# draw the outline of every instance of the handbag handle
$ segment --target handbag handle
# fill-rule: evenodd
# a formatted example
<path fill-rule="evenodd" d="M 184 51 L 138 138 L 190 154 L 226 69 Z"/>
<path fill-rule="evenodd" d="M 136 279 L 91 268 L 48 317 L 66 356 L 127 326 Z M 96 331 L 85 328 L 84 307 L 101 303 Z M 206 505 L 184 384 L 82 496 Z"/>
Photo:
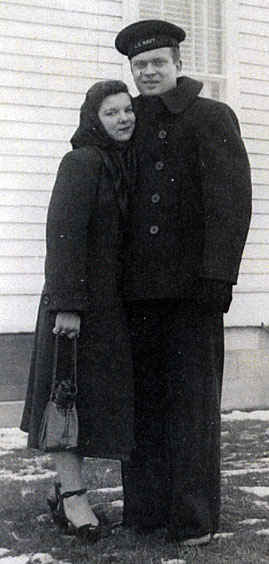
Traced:
<path fill-rule="evenodd" d="M 50 400 L 52 400 L 55 392 L 57 375 L 58 358 L 59 354 L 59 339 L 62 338 L 58 335 L 56 335 L 55 340 L 53 360 L 52 375 L 52 382 L 50 396 Z M 74 388 L 74 392 L 76 396 L 78 390 L 77 383 L 77 339 L 76 337 L 72 339 L 73 348 L 72 346 L 72 363 L 73 367 L 72 372 L 72 383 Z"/>

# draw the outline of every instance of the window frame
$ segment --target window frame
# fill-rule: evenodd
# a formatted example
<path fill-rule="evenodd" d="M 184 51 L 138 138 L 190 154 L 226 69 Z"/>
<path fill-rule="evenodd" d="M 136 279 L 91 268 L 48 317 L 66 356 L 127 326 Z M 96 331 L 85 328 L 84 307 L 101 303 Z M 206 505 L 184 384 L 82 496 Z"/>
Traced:
<path fill-rule="evenodd" d="M 222 8 L 223 12 L 223 74 L 208 74 L 201 72 L 190 72 L 186 71 L 186 74 L 192 78 L 206 82 L 214 79 L 218 82 L 220 95 L 219 100 L 228 103 L 238 114 L 240 109 L 239 105 L 240 83 L 239 60 L 238 52 L 239 50 L 239 24 L 240 20 L 239 7 L 239 0 L 224 0 Z M 134 3 L 133 0 L 124 0 L 123 5 L 123 26 L 128 25 L 139 20 L 139 0 Z M 127 83 L 133 95 L 137 95 L 137 91 L 134 85 L 128 59 L 124 57 L 123 68 L 123 78 Z M 183 70 L 182 74 L 184 75 L 184 58 L 183 61 Z M 206 88 L 205 89 L 205 95 L 207 95 Z"/>

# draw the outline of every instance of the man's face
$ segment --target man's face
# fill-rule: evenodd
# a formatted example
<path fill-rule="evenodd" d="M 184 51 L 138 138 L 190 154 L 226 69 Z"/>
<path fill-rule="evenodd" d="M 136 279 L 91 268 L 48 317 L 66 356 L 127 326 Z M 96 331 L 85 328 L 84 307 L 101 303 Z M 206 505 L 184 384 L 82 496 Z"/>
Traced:
<path fill-rule="evenodd" d="M 140 53 L 131 59 L 131 69 L 135 83 L 140 93 L 147 96 L 159 95 L 175 87 L 176 87 L 177 81 L 181 67 L 180 61 L 174 63 L 170 47 L 164 47 Z"/>

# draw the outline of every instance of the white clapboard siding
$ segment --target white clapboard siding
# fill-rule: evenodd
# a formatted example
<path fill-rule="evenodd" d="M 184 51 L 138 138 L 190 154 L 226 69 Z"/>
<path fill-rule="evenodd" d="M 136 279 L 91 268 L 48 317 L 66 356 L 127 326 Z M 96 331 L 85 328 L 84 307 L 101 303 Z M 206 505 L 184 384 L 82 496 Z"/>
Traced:
<path fill-rule="evenodd" d="M 0 310 L 0 331 L 22 331 L 33 330 L 43 278 L 45 251 L 45 229 L 47 208 L 59 163 L 64 154 L 71 149 L 70 139 L 79 123 L 79 110 L 89 87 L 97 80 L 108 78 L 122 78 L 122 58 L 114 47 L 115 34 L 122 27 L 123 3 L 119 0 L 7 0 L 0 2 Z"/>
<path fill-rule="evenodd" d="M 21 223 L 24 225 L 40 223 L 45 223 L 46 219 L 46 207 L 36 206 L 25 206 L 0 206 L 0 224 L 7 223 L 7 224 L 14 223 Z"/>
<path fill-rule="evenodd" d="M 40 275 L 44 270 L 44 259 L 40 257 L 4 257 L 0 256 L 0 274 L 17 275 L 18 271 L 22 274 L 26 274 L 30 275 L 32 274 L 36 274 Z"/>
<path fill-rule="evenodd" d="M 2 20 L 22 22 L 29 24 L 40 24 L 44 26 L 59 26 L 86 29 L 97 28 L 100 24 L 100 14 L 95 10 L 90 9 L 86 12 L 78 11 L 75 10 L 75 3 L 72 3 L 74 8 L 61 10 L 57 9 L 39 8 L 35 5 L 34 10 L 32 5 L 22 5 L 19 7 L 8 0 L 7 2 L 1 1 L 0 8 L 0 17 Z M 122 18 L 113 14 L 112 9 L 110 15 L 102 14 L 102 28 L 117 31 Z"/>
<path fill-rule="evenodd" d="M 240 73 L 240 123 L 252 170 L 253 190 L 253 214 L 251 222 L 251 227 L 244 252 L 236 294 L 236 304 L 227 317 L 227 322 L 233 324 L 236 315 L 238 319 L 238 324 L 254 324 L 269 323 L 269 176 L 269 5 L 268 0 L 240 0 L 240 32 L 238 58 Z"/>
<path fill-rule="evenodd" d="M 50 196 L 50 191 L 46 191 L 20 190 L 13 190 L 0 190 L 0 201 L 2 206 L 29 206 L 33 207 L 40 206 L 47 207 L 49 202 Z"/>
<path fill-rule="evenodd" d="M 68 144 L 65 142 L 55 142 L 55 141 L 27 139 L 11 138 L 5 139 L 0 136 L 1 150 L 4 155 L 15 155 L 13 154 L 29 156 L 35 155 L 39 157 L 56 157 L 60 159 L 69 148 Z"/>
<path fill-rule="evenodd" d="M 19 121 L 12 122 L 12 127 L 10 126 L 10 122 L 3 120 L 1 123 L 1 139 L 9 139 L 18 140 L 27 139 L 34 140 L 36 144 L 40 140 L 44 141 L 48 143 L 61 141 L 63 145 L 69 146 L 67 140 L 70 139 L 74 130 L 74 126 L 69 125 L 45 124 L 37 124 L 31 123 L 31 125 L 26 128 L 24 123 Z"/>
<path fill-rule="evenodd" d="M 9 294 L 8 296 L 0 294 L 1 327 L 1 332 L 4 333 L 31 332 L 34 328 L 37 314 L 39 299 L 39 294 L 32 295 L 25 290 L 24 295 L 19 295 Z"/>
<path fill-rule="evenodd" d="M 247 240 L 247 244 L 268 244 L 269 246 L 269 228 L 261 229 L 256 229 L 252 227 L 249 232 Z"/>
<path fill-rule="evenodd" d="M 0 244 L 1 248 L 0 255 L 1 256 L 3 248 L 6 244 L 7 240 L 11 241 L 9 242 L 15 241 L 15 245 L 19 241 L 29 240 L 29 242 L 43 240 L 45 236 L 45 225 L 40 223 L 4 223 L 4 222 L 0 224 Z M 4 243 L 1 242 L 4 241 Z"/>
<path fill-rule="evenodd" d="M 259 259 L 261 260 L 247 258 L 243 258 L 242 261 L 240 269 L 240 275 L 245 273 L 248 274 L 267 274 L 269 269 L 269 259 Z"/>
<path fill-rule="evenodd" d="M 121 73 L 121 65 L 112 63 L 105 63 L 97 61 L 96 62 L 60 59 L 53 58 L 35 57 L 13 54 L 0 53 L 0 67 L 9 70 L 20 71 L 21 68 L 24 68 L 26 72 L 38 73 L 43 74 L 79 77 L 81 76 L 90 78 L 94 76 L 97 77 L 104 78 L 111 75 L 115 77 L 119 76 Z"/>
<path fill-rule="evenodd" d="M 88 89 L 98 78 L 92 75 L 84 77 L 82 76 L 69 76 L 67 82 L 67 77 L 53 74 L 51 75 L 43 73 L 44 74 L 37 74 L 29 72 L 25 73 L 19 71 L 15 71 L 3 69 L 1 72 L 1 81 L 3 86 L 18 87 L 25 88 L 25 94 L 28 95 L 28 89 L 35 90 L 47 90 L 49 93 L 54 91 L 59 92 L 75 93 L 77 92 L 81 95 L 85 93 Z M 113 65 L 113 67 L 110 71 L 109 78 L 112 77 L 112 72 L 117 65 Z M 71 64 L 75 64 L 75 60 L 74 62 Z"/>
<path fill-rule="evenodd" d="M 3 189 L 8 190 L 20 190 L 43 191 L 51 190 L 55 179 L 55 175 L 47 173 L 39 173 L 17 172 L 13 173 L 1 171 L 0 168 L 0 184 Z M 36 200 L 33 198 L 33 202 Z"/>
<path fill-rule="evenodd" d="M 43 237 L 39 239 L 35 240 L 26 237 L 25 239 L 20 238 L 15 240 L 0 238 L 0 256 L 13 257 L 35 257 L 44 258 L 45 254 L 45 242 Z"/>
<path fill-rule="evenodd" d="M 121 64 L 121 56 L 119 52 L 114 49 L 113 45 L 109 46 L 101 46 L 86 44 L 88 45 L 80 45 L 78 50 L 78 45 L 72 44 L 68 45 L 55 42 L 51 42 L 48 48 L 48 41 L 41 41 L 37 39 L 26 39 L 7 37 L 3 37 L 0 41 L 0 48 L 3 53 L 30 56 L 37 58 L 42 58 L 50 56 L 53 60 L 57 59 L 61 60 L 61 59 L 77 61 L 84 61 L 88 62 L 90 54 L 93 59 L 97 59 L 102 62 L 110 62 L 116 64 Z"/>
<path fill-rule="evenodd" d="M 40 294 L 43 284 L 43 275 L 31 273 L 32 274 L 23 274 L 21 272 L 19 277 L 17 274 L 0 274 L 0 294 L 3 295 L 9 296 L 10 293 L 14 295 L 25 295 L 25 288 L 27 288 L 28 293 L 35 295 Z"/>

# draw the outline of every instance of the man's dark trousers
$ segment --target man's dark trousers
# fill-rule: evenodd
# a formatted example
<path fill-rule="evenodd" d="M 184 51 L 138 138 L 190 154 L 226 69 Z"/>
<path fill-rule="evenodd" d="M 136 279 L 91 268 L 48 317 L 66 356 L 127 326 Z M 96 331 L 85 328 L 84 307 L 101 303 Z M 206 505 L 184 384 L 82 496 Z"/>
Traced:
<path fill-rule="evenodd" d="M 135 373 L 135 430 L 136 448 L 132 454 L 131 460 L 122 464 L 122 473 L 124 493 L 124 525 L 138 525 L 144 529 L 166 526 L 171 536 L 180 539 L 200 536 L 217 531 L 220 508 L 220 410 L 224 352 L 223 313 L 205 313 L 194 306 L 183 304 L 174 300 L 154 300 L 150 301 L 134 301 L 127 304 L 130 331 L 133 349 Z"/>

